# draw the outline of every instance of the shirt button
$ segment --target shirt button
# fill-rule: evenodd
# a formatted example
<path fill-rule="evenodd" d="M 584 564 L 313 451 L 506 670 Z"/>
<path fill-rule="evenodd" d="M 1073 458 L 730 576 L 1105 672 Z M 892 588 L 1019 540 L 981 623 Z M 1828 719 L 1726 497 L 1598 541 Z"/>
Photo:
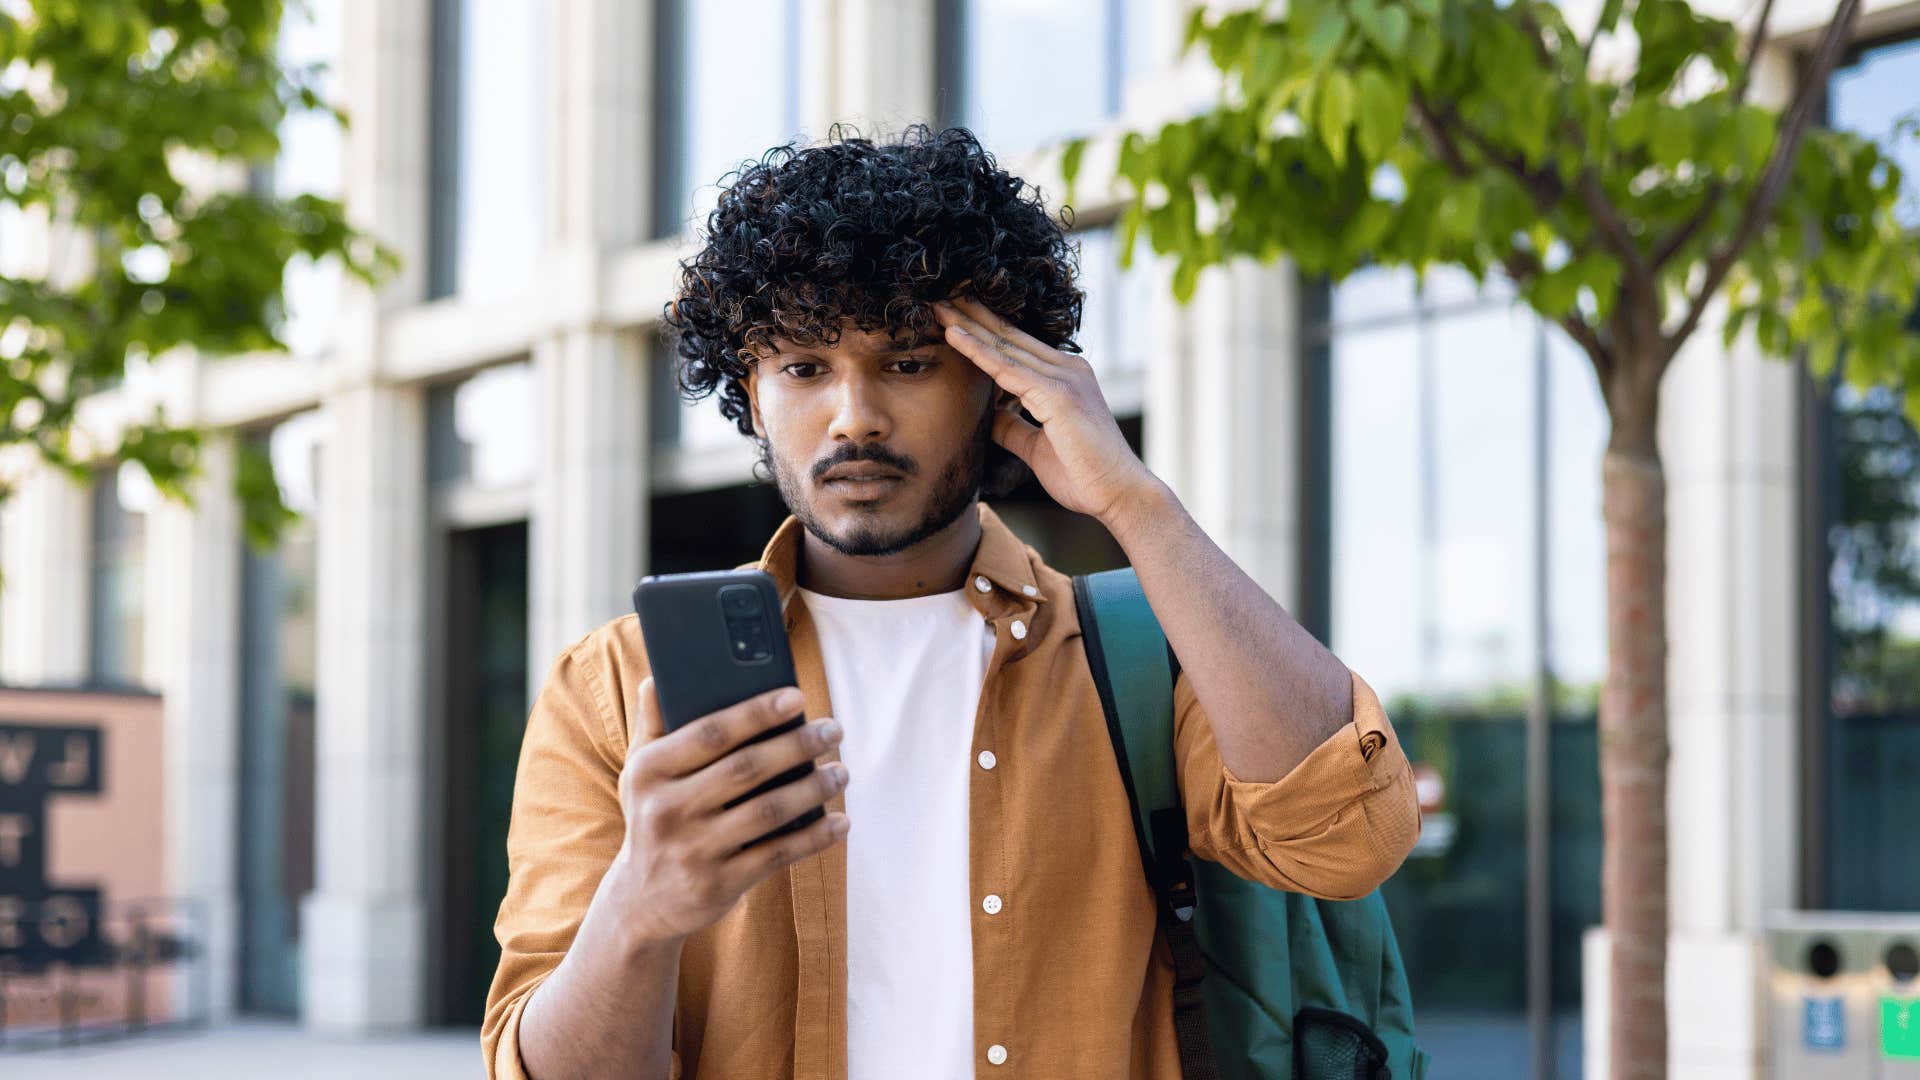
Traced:
<path fill-rule="evenodd" d="M 999 1044 L 995 1044 L 990 1046 L 987 1052 L 987 1057 L 990 1063 L 997 1065 L 1003 1064 L 1006 1060 L 1007 1056 L 1007 1052 L 1005 1047 Z"/>
<path fill-rule="evenodd" d="M 1022 590 L 1024 595 L 1030 597 L 1038 596 L 1038 589 L 1032 585 L 1025 585 Z"/>
<path fill-rule="evenodd" d="M 977 761 L 982 769 L 990 770 L 994 768 L 997 760 L 994 754 L 988 750 L 984 750 L 979 753 Z"/>
<path fill-rule="evenodd" d="M 1027 627 L 1023 621 L 1016 619 L 1011 624 L 1010 630 L 1013 638 L 1017 640 L 1023 640 L 1027 635 Z"/>
<path fill-rule="evenodd" d="M 1003 906 L 1001 898 L 996 894 L 989 894 L 983 900 L 982 905 L 985 912 L 990 915 L 999 913 Z"/>
<path fill-rule="evenodd" d="M 983 576 L 977 576 L 974 580 L 974 585 L 977 590 L 982 593 L 986 593 L 991 591 L 991 584 L 988 579 Z"/>

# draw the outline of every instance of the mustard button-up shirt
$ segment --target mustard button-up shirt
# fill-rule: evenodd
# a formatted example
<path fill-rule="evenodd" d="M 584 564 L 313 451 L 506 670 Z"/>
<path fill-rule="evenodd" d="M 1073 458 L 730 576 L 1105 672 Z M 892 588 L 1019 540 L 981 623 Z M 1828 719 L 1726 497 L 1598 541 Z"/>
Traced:
<path fill-rule="evenodd" d="M 1133 834 L 1131 813 L 1083 646 L 1068 577 L 1050 568 L 982 503 L 981 535 L 964 592 L 994 630 L 995 646 L 981 694 L 968 768 L 975 1064 L 978 1075 L 1010 1078 L 1176 1078 L 1180 1075 L 1171 999 L 1173 968 Z M 491 1078 L 524 1078 L 517 1027 L 531 993 L 562 959 L 625 832 L 616 786 L 632 733 L 637 687 L 649 670 L 637 619 L 629 614 L 589 634 L 559 656 L 531 710 L 518 767 L 508 842 L 510 881 L 494 927 L 503 952 L 489 995 L 481 1041 Z M 1207 714 L 1182 673 L 1175 685 L 1175 757 L 1192 852 L 1255 882 L 1325 898 L 1352 899 L 1373 890 L 1399 866 L 1419 833 L 1419 817 L 1410 767 L 1374 692 L 1354 674 L 1352 720 L 1277 782 L 1243 782 L 1222 764 Z M 847 1074 L 846 857 L 844 843 L 763 879 L 716 924 L 688 939 L 683 947 L 675 1010 L 672 1077 L 705 1080 L 844 1080 Z M 832 715 L 817 637 L 794 585 L 802 526 L 790 516 L 756 564 L 776 579 L 808 718 Z M 844 812 L 843 794 L 826 804 Z"/>

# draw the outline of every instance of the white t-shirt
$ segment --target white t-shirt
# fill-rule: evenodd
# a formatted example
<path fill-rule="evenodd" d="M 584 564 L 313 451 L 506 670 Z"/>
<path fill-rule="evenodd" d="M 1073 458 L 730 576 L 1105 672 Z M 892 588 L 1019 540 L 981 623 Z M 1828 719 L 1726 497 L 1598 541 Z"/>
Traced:
<path fill-rule="evenodd" d="M 992 630 L 960 590 L 898 600 L 876 601 L 830 597 L 802 589 L 820 644 L 833 714 L 844 730 L 839 752 L 850 774 L 845 799 L 851 829 L 847 841 L 848 1080 L 941 1079 L 974 1077 L 969 854 L 969 787 L 975 715 L 994 641 Z"/>

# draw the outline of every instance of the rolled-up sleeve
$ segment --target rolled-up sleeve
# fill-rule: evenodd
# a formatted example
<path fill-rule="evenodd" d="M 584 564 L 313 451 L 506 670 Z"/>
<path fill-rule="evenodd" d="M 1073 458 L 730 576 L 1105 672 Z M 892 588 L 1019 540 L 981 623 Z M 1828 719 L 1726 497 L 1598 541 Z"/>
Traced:
<path fill-rule="evenodd" d="M 563 653 L 552 667 L 531 709 L 518 760 L 507 841 L 509 876 L 507 891 L 494 924 L 502 956 L 489 990 L 481 1035 L 488 1076 L 494 1080 L 530 1080 L 520 1054 L 519 1024 L 532 993 L 563 959 L 606 870 L 619 851 L 624 835 L 624 817 L 617 792 L 626 741 L 626 724 L 595 661 L 607 642 L 592 634 Z M 677 1052 L 672 1059 L 672 1078 L 682 1075 Z"/>
<path fill-rule="evenodd" d="M 1369 894 L 1397 870 L 1418 838 L 1420 819 L 1411 768 L 1377 696 L 1357 673 L 1352 673 L 1352 719 L 1282 778 L 1269 782 L 1240 781 L 1222 762 L 1209 719 L 1183 672 L 1175 684 L 1175 743 L 1180 785 L 1188 819 L 1189 845 L 1195 855 L 1219 863 L 1247 880 L 1327 899 L 1352 899 Z"/>

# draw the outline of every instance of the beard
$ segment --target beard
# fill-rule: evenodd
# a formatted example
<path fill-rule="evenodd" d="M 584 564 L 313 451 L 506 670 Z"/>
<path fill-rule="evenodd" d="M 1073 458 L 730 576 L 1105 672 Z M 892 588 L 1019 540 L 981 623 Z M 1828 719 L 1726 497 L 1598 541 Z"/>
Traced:
<path fill-rule="evenodd" d="M 763 458 L 787 507 L 807 531 L 834 550 L 848 556 L 873 557 L 891 555 L 911 548 L 951 525 L 976 501 L 985 478 L 992 442 L 993 410 L 988 408 L 960 452 L 943 468 L 915 518 L 909 524 L 892 526 L 871 518 L 836 532 L 821 520 L 808 496 L 808 488 L 802 477 L 810 474 L 815 482 L 828 468 L 848 462 L 872 461 L 897 470 L 910 479 L 921 472 L 914 460 L 876 445 L 863 447 L 849 443 L 807 470 L 787 463 L 763 442 Z"/>

